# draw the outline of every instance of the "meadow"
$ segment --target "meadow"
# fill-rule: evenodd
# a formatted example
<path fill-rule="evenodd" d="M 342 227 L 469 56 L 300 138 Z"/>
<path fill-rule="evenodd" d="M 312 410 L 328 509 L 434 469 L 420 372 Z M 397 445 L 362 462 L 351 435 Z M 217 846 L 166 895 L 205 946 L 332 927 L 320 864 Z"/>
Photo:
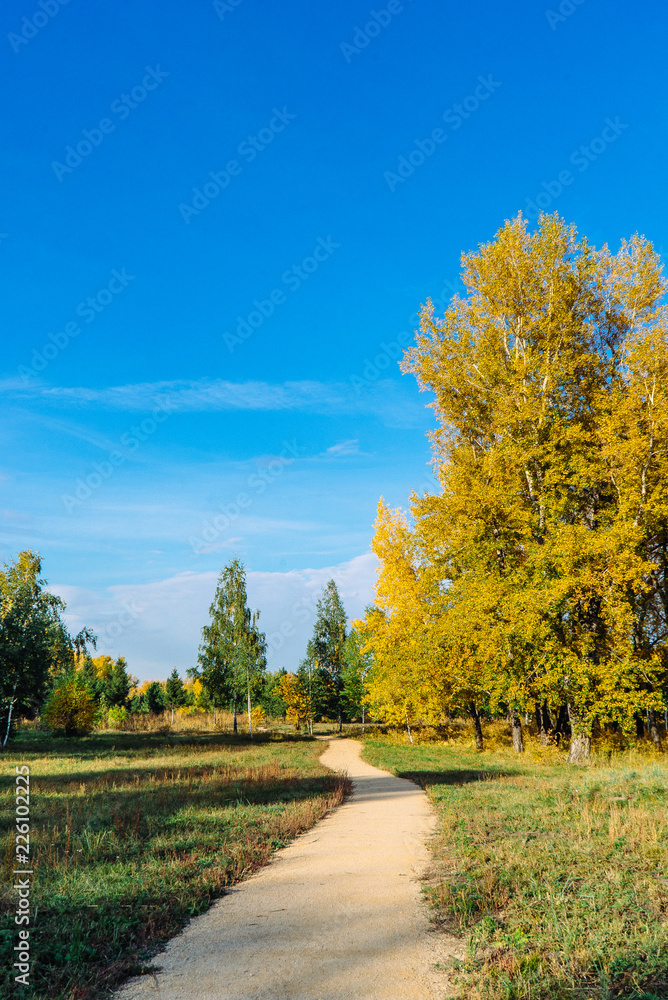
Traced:
<path fill-rule="evenodd" d="M 491 748 L 479 754 L 467 737 L 410 745 L 404 738 L 372 737 L 365 742 L 364 757 L 368 762 L 415 781 L 426 790 L 438 813 L 438 831 L 432 843 L 433 865 L 425 888 L 434 924 L 463 941 L 466 957 L 451 970 L 457 997 L 469 1000 L 655 1000 L 668 997 L 668 767 L 663 758 L 646 748 L 616 753 L 609 749 L 583 766 L 567 765 L 565 753 L 529 737 L 525 755 L 514 755 L 500 726 L 496 739 L 486 739 Z"/>
<path fill-rule="evenodd" d="M 38 910 L 30 936 L 33 967 L 30 987 L 19 987 L 26 1000 L 92 1000 L 145 968 L 160 946 L 234 883 L 267 861 L 272 852 L 306 829 L 342 800 L 348 788 L 347 779 L 333 775 L 318 763 L 322 743 L 284 733 L 261 733 L 253 741 L 226 733 L 103 732 L 77 739 L 57 739 L 35 730 L 24 730 L 5 752 L 0 799 L 0 831 L 4 875 L 0 903 L 0 995 L 9 996 L 16 989 L 11 969 L 17 937 L 12 870 L 14 866 L 14 766 L 30 766 L 31 853 L 34 872 L 30 903 Z"/>

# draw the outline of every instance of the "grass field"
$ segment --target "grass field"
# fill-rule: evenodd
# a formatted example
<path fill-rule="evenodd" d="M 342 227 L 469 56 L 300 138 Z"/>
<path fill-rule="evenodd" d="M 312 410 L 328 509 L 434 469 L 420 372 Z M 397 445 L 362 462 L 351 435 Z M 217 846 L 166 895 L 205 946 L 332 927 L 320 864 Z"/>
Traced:
<path fill-rule="evenodd" d="M 364 757 L 368 762 L 413 779 L 426 789 L 437 810 L 440 826 L 434 842 L 434 867 L 427 889 L 434 919 L 445 930 L 465 938 L 467 957 L 454 974 L 458 998 L 494 1000 L 591 1000 L 668 998 L 668 763 L 634 754 L 574 768 L 555 752 L 530 751 L 521 758 L 506 749 L 479 753 L 459 743 L 403 745 L 396 740 L 372 738 L 365 743 Z"/>
<path fill-rule="evenodd" d="M 0 808 L 4 876 L 0 906 L 0 996 L 20 995 L 27 1000 L 89 1000 L 142 969 L 163 943 L 230 885 L 267 860 L 270 853 L 307 828 L 342 800 L 347 784 L 317 763 L 323 744 L 287 735 L 265 734 L 255 741 L 218 734 L 100 733 L 83 739 L 57 740 L 37 732 L 22 734 L 5 753 Z M 14 859 L 14 765 L 30 766 L 31 853 L 35 872 L 30 903 L 39 910 L 31 935 L 33 966 L 30 988 L 15 987 L 11 970 L 18 933 L 14 921 L 16 895 L 12 890 Z"/>

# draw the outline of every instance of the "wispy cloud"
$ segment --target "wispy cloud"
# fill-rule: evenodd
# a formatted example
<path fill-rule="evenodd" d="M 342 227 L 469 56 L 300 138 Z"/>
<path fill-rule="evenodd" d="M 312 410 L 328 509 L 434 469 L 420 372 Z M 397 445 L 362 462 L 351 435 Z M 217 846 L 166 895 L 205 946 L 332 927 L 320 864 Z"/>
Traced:
<path fill-rule="evenodd" d="M 237 411 L 283 411 L 290 410 L 332 415 L 361 414 L 375 415 L 397 426 L 414 426 L 424 411 L 422 403 L 398 381 L 388 379 L 379 381 L 360 394 L 347 382 L 292 381 L 276 384 L 258 381 L 237 383 L 219 379 L 199 379 L 150 382 L 98 388 L 49 386 L 37 382 L 19 385 L 13 379 L 0 384 L 0 392 L 12 398 L 37 401 L 58 406 L 94 406 L 100 408 L 144 412 L 160 406 L 172 412 Z"/>
<path fill-rule="evenodd" d="M 326 449 L 323 456 L 330 457 L 340 457 L 367 454 L 360 451 L 358 439 L 349 439 L 338 443 Z"/>

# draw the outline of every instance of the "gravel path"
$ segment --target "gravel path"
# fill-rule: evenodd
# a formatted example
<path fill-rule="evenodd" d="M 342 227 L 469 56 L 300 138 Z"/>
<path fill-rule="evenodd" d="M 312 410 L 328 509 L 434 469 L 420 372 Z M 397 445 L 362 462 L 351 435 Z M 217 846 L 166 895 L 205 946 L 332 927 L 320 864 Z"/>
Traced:
<path fill-rule="evenodd" d="M 423 791 L 413 784 L 363 762 L 360 757 L 361 744 L 351 739 L 332 739 L 320 760 L 331 769 L 348 772 L 354 784 L 353 797 L 276 855 L 274 861 L 220 898 L 207 913 L 193 920 L 154 961 L 163 971 L 134 979 L 115 995 L 120 1000 L 388 1000 L 431 1000 L 444 993 L 445 981 L 437 991 L 433 967 L 448 946 L 440 934 L 428 933 L 429 924 L 420 893 L 419 878 L 429 862 L 425 841 L 435 825 L 434 813 Z"/>

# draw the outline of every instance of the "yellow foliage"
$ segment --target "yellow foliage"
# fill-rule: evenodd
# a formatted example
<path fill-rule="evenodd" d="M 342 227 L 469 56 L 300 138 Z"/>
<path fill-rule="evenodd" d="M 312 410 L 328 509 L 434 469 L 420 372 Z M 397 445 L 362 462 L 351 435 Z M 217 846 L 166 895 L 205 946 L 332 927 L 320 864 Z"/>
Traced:
<path fill-rule="evenodd" d="M 96 707 L 94 699 L 85 687 L 78 683 L 74 678 L 61 684 L 50 696 L 42 711 L 42 718 L 49 727 L 68 736 L 75 735 L 82 735 L 89 732 L 93 729 Z"/>
<path fill-rule="evenodd" d="M 112 671 L 114 667 L 114 661 L 112 657 L 108 655 L 100 655 L 100 656 L 92 658 L 92 661 L 97 679 L 102 681 L 106 680 L 109 675 Z"/>
<path fill-rule="evenodd" d="M 294 674 L 288 673 L 281 677 L 277 685 L 277 691 L 288 707 L 286 714 L 287 719 L 298 731 L 303 723 L 309 721 L 311 717 L 310 699 L 307 689 L 300 679 Z"/>
<path fill-rule="evenodd" d="M 593 248 L 557 216 L 542 216 L 533 234 L 521 217 L 505 224 L 494 241 L 463 257 L 466 298 L 455 297 L 441 319 L 429 304 L 422 310 L 420 331 L 402 366 L 433 392 L 440 428 L 431 436 L 440 492 L 411 498 L 411 518 L 380 503 L 373 547 L 381 563 L 374 609 L 365 621 L 377 660 L 369 691 L 374 710 L 389 722 L 436 719 L 442 711 L 527 710 L 536 704 L 567 705 L 575 733 L 590 733 L 595 720 L 616 722 L 630 730 L 636 711 L 662 709 L 668 659 L 668 344 L 661 261 L 647 240 L 634 235 L 616 254 Z"/>

